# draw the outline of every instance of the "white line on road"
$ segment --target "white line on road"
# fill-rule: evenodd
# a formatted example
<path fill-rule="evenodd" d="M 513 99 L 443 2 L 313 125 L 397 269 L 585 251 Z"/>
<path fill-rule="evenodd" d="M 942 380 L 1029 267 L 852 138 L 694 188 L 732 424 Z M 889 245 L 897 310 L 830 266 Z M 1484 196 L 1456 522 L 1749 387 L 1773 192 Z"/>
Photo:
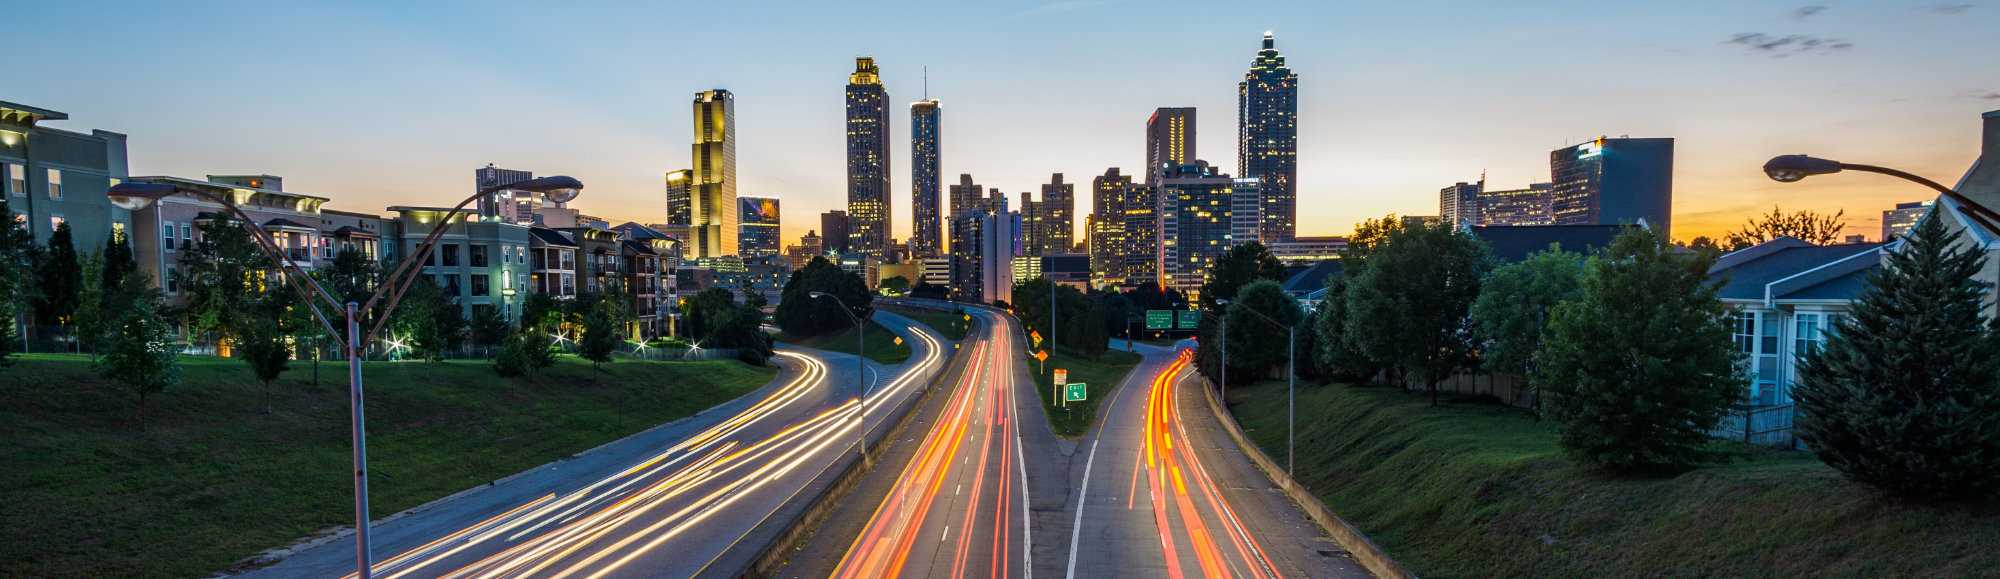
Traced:
<path fill-rule="evenodd" d="M 1077 510 L 1074 522 L 1070 554 L 1066 577 L 1074 577 L 1075 568 L 1079 544 L 1084 503 L 1087 498 L 1088 484 L 1090 480 L 1090 474 L 1098 444 L 1101 440 L 1101 428 L 1100 435 L 1093 443 L 1086 462 L 1086 468 L 1083 475 L 1083 484 L 1079 492 Z"/>

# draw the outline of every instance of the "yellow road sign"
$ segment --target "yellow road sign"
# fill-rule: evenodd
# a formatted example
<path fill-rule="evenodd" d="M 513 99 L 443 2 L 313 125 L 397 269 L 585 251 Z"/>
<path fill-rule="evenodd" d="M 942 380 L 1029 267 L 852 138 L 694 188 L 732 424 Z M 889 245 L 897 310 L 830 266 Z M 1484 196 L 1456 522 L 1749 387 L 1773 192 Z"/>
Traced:
<path fill-rule="evenodd" d="M 893 343 L 897 345 L 899 345 L 903 343 L 902 337 L 901 339 L 900 336 L 898 336 L 894 338 Z"/>
<path fill-rule="evenodd" d="M 1038 361 L 1044 361 L 1047 359 L 1048 355 L 1046 351 L 1037 351 L 1034 356 Z"/>

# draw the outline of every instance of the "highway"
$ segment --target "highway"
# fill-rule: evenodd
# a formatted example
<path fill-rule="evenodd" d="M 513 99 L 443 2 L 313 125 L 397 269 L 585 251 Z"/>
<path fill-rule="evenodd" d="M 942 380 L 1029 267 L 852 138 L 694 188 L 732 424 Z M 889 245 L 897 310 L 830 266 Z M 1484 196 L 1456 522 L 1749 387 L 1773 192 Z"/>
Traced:
<path fill-rule="evenodd" d="M 983 322 L 962 344 L 973 349 L 940 416 L 931 424 L 913 458 L 878 505 L 874 509 L 860 535 L 853 539 L 832 575 L 840 579 L 890 577 L 1023 577 L 1035 564 L 1029 559 L 1035 539 L 1029 526 L 1029 476 L 1021 438 L 1021 428 L 1047 429 L 1018 365 L 1021 358 L 1018 329 L 1009 316 L 984 308 L 967 308 Z"/>
<path fill-rule="evenodd" d="M 794 500 L 819 475 L 856 453 L 860 410 L 865 406 L 870 431 L 883 428 L 890 410 L 910 402 L 946 359 L 950 350 L 932 330 L 883 311 L 876 319 L 912 344 L 911 360 L 892 368 L 868 366 L 868 395 L 858 397 L 856 357 L 808 350 L 781 350 L 778 360 L 784 371 L 771 386 L 700 416 L 616 442 L 570 461 L 559 461 L 500 483 L 423 507 L 374 527 L 375 578 L 619 577 L 692 576 L 730 573 L 760 549 L 749 538 L 772 514 Z M 248 575 L 262 577 L 353 577 L 352 537 L 311 547 Z"/>
<path fill-rule="evenodd" d="M 1142 347 L 1146 360 L 1127 377 L 1101 412 L 1100 425 L 1083 443 L 1084 472 L 1071 502 L 1072 516 L 1069 535 L 1061 538 L 1068 546 L 1064 577 L 1367 577 L 1371 576 L 1331 541 L 1254 466 L 1222 429 L 1201 394 L 1205 384 L 1191 368 L 1191 350 Z"/>

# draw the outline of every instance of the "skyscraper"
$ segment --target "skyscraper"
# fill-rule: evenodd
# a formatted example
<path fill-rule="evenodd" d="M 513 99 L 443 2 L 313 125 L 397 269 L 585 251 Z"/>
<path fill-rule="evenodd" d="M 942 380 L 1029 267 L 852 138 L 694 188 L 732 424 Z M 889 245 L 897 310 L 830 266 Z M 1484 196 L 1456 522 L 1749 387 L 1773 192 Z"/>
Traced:
<path fill-rule="evenodd" d="M 1160 281 L 1157 256 L 1158 250 L 1163 244 L 1159 234 L 1159 185 L 1133 184 L 1126 191 L 1124 201 L 1124 242 L 1123 255 L 1125 282 Z"/>
<path fill-rule="evenodd" d="M 849 220 L 846 212 L 841 210 L 832 210 L 821 214 L 821 227 L 820 231 L 823 239 L 823 250 L 828 253 L 839 254 L 848 253 L 848 226 Z"/>
<path fill-rule="evenodd" d="M 1599 138 L 1594 141 L 1551 151 L 1552 199 L 1553 220 L 1555 225 L 1614 225 L 1644 221 L 1652 231 L 1670 232 L 1674 140 L 1670 138 Z"/>
<path fill-rule="evenodd" d="M 532 223 L 533 210 L 539 203 L 538 193 L 504 190 L 489 195 L 479 201 L 479 213 L 484 218 L 509 223 Z M 475 193 L 488 187 L 518 182 L 533 178 L 531 172 L 498 168 L 491 164 L 475 170 Z"/>
<path fill-rule="evenodd" d="M 1440 189 L 1440 217 L 1447 222 L 1455 224 L 1465 222 L 1474 225 L 1483 225 L 1480 216 L 1480 207 L 1479 203 L 1484 183 L 1483 179 L 1477 183 L 1459 182 L 1452 186 Z"/>
<path fill-rule="evenodd" d="M 890 197 L 890 121 L 887 111 L 887 95 L 872 57 L 857 57 L 857 67 L 845 89 L 848 181 L 848 231 L 850 252 L 864 254 L 879 260 L 885 257 L 891 233 L 892 219 Z"/>
<path fill-rule="evenodd" d="M 1296 234 L 1297 75 L 1285 66 L 1284 59 L 1275 48 L 1273 34 L 1266 32 L 1261 49 L 1239 86 L 1239 177 L 1259 179 L 1261 192 L 1260 235 L 1265 240 L 1290 239 Z"/>
<path fill-rule="evenodd" d="M 1523 226 L 1552 224 L 1551 199 L 1552 183 L 1534 183 L 1528 189 L 1495 191 L 1482 189 L 1478 194 L 1477 207 L 1479 218 L 1475 225 L 1488 226 Z"/>
<path fill-rule="evenodd" d="M 1175 171 L 1179 165 L 1193 162 L 1196 158 L 1196 109 L 1192 107 L 1163 107 L 1157 109 L 1147 122 L 1146 152 L 1148 165 L 1145 174 L 1145 183 L 1156 184 L 1164 173 Z"/>
<path fill-rule="evenodd" d="M 1011 300 L 1012 277 L 1010 247 L 1013 234 L 1010 222 L 1004 215 L 997 215 L 983 209 L 972 209 L 961 213 L 951 220 L 952 274 L 951 292 L 956 300 L 989 303 L 996 299 Z"/>
<path fill-rule="evenodd" d="M 1193 299 L 1203 299 L 1199 292 L 1214 262 L 1231 248 L 1232 206 L 1238 181 L 1225 174 L 1216 174 L 1205 161 L 1194 161 L 1162 176 L 1159 186 L 1159 240 L 1157 258 L 1161 287 L 1181 290 Z"/>
<path fill-rule="evenodd" d="M 1043 184 L 1039 213 L 1041 250 L 1036 255 L 1050 255 L 1070 253 L 1074 246 L 1074 219 L 1075 211 L 1074 184 L 1064 183 L 1063 173 L 1053 173 L 1050 183 Z"/>
<path fill-rule="evenodd" d="M 949 186 L 949 210 L 954 219 L 965 211 L 977 208 L 986 208 L 987 204 L 984 197 L 985 189 L 982 185 L 974 183 L 972 177 L 968 174 L 961 174 L 959 184 Z"/>
<path fill-rule="evenodd" d="M 943 253 L 942 219 L 944 215 L 941 208 L 942 184 L 940 138 L 940 106 L 938 100 L 927 100 L 911 104 L 912 126 L 912 146 L 913 228 L 908 243 L 913 259 L 925 259 L 935 257 Z"/>
<path fill-rule="evenodd" d="M 740 196 L 739 231 L 739 251 L 741 257 L 755 257 L 780 254 L 781 239 L 780 224 L 780 206 L 778 198 L 754 196 Z"/>
<path fill-rule="evenodd" d="M 691 187 L 693 170 L 684 169 L 665 173 L 665 190 L 667 214 L 666 224 L 682 228 L 682 234 L 693 222 Z"/>
<path fill-rule="evenodd" d="M 1102 175 L 1092 178 L 1092 211 L 1088 219 L 1088 252 L 1091 257 L 1091 269 L 1094 277 L 1101 282 L 1112 283 L 1124 282 L 1126 276 L 1124 259 L 1127 245 L 1125 216 L 1127 195 L 1132 186 L 1131 176 L 1122 175 L 1119 168 L 1111 167 Z"/>
<path fill-rule="evenodd" d="M 695 142 L 692 146 L 693 166 L 691 177 L 690 240 L 683 240 L 685 245 L 693 247 L 691 254 L 696 258 L 738 255 L 739 211 L 736 181 L 735 132 L 733 113 L 733 95 L 723 88 L 697 93 L 693 103 Z"/>
<path fill-rule="evenodd" d="M 1897 204 L 1894 209 L 1883 211 L 1881 241 L 1885 243 L 1894 239 L 1903 237 L 1932 206 L 1935 201 L 1925 200 L 1915 202 L 1901 203 Z"/>

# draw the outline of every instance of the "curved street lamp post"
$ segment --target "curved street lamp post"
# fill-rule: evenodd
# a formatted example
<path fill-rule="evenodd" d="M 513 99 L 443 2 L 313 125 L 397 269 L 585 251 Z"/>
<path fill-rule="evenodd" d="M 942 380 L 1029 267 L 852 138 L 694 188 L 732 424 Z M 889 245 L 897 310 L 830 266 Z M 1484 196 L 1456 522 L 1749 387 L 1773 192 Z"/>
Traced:
<path fill-rule="evenodd" d="M 304 304 L 314 317 L 332 337 L 346 344 L 349 364 L 355 498 L 357 575 L 362 579 L 372 577 L 366 471 L 365 425 L 361 365 L 363 346 L 379 333 L 391 313 L 422 267 L 411 265 L 425 262 L 454 217 L 458 216 L 470 202 L 500 191 L 513 190 L 543 193 L 552 202 L 569 202 L 580 193 L 583 184 L 568 176 L 550 176 L 483 188 L 454 207 L 397 268 L 390 273 L 365 304 L 344 302 L 326 290 L 302 267 L 280 256 L 278 247 L 247 213 L 230 200 L 209 191 L 166 183 L 137 182 L 114 185 L 106 192 L 110 202 L 120 208 L 136 211 L 173 194 L 185 194 L 207 199 L 228 208 L 257 243 L 259 249 L 277 265 L 281 278 L 304 299 Z M 360 331 L 360 312 L 371 310 L 384 297 L 388 297 L 374 326 L 365 334 Z M 322 313 L 315 301 L 323 301 L 344 313 L 345 334 Z"/>
<path fill-rule="evenodd" d="M 831 298 L 840 306 L 840 310 L 855 323 L 857 334 L 857 390 L 861 421 L 857 446 L 860 452 L 860 458 L 865 466 L 867 462 L 866 435 L 866 400 L 867 392 L 865 372 L 865 328 L 861 319 L 855 316 L 842 300 L 836 296 L 822 292 L 815 291 L 808 294 L 813 298 Z"/>
<path fill-rule="evenodd" d="M 1288 389 L 1287 476 L 1292 475 L 1294 471 L 1295 439 L 1295 398 L 1296 374 L 1295 369 L 1296 347 L 1296 327 L 1284 325 L 1244 304 L 1244 311 L 1248 312 L 1275 327 L 1288 330 Z M 1223 367 L 1226 381 L 1226 349 L 1227 341 L 1225 320 L 1223 339 L 1224 357 Z M 1216 304 L 1227 305 L 1232 301 L 1224 299 L 1217 299 Z"/>
<path fill-rule="evenodd" d="M 1773 180 L 1787 183 L 1799 181 L 1809 176 L 1836 173 L 1847 170 L 1875 173 L 1901 178 L 1930 188 L 1964 207 L 1971 218 L 1991 230 L 2000 231 L 2000 214 L 1966 197 L 1954 190 L 1929 179 L 1896 169 L 1870 165 L 1845 163 L 1803 155 L 1782 155 L 1773 158 L 1763 166 L 1764 172 Z"/>

